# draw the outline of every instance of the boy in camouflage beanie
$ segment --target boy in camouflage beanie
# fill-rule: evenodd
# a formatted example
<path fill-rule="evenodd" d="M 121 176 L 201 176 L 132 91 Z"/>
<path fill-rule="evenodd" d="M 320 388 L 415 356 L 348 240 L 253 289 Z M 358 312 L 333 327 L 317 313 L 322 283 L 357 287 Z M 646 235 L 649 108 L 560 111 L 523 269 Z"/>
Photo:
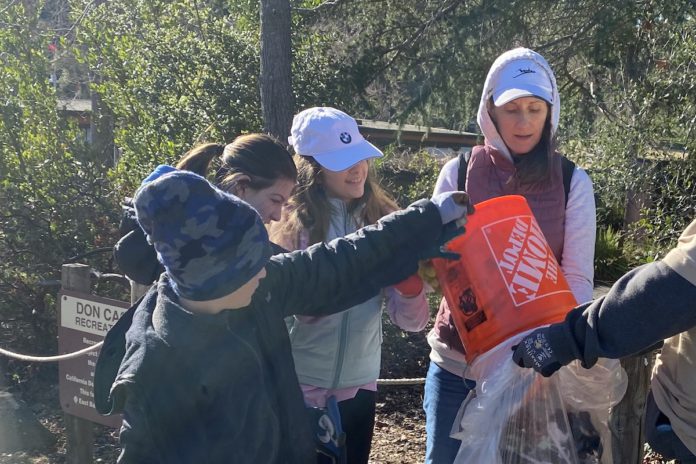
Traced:
<path fill-rule="evenodd" d="M 317 317 L 335 313 L 375 296 L 381 289 L 416 273 L 418 259 L 443 255 L 442 245 L 464 230 L 457 227 L 460 219 L 470 211 L 465 193 L 448 193 L 429 201 L 423 200 L 349 236 L 270 258 L 268 237 L 259 216 L 249 205 L 221 191 L 196 174 L 159 169 L 137 192 L 134 201 L 138 221 L 153 244 L 166 270 L 133 311 L 130 324 L 117 324 L 108 334 L 95 369 L 95 398 L 108 414 L 123 413 L 118 464 L 223 464 L 232 463 L 304 464 L 316 462 L 314 434 L 295 372 L 290 343 L 284 319 L 293 314 Z"/>
<path fill-rule="evenodd" d="M 169 277 L 173 292 L 186 299 L 195 301 L 214 300 L 234 292 L 263 269 L 271 255 L 271 249 L 266 230 L 257 212 L 247 203 L 215 187 L 204 178 L 191 172 L 174 170 L 146 183 L 135 194 L 134 203 L 137 219 L 155 249 Z"/>

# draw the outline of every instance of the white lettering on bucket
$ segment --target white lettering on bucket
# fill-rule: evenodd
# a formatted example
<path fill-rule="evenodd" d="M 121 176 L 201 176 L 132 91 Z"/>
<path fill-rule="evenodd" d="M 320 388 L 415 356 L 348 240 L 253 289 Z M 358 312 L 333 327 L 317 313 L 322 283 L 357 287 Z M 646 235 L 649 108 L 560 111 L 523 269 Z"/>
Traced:
<path fill-rule="evenodd" d="M 558 277 L 558 269 L 555 259 L 548 246 L 542 231 L 531 217 L 525 216 L 516 217 L 513 226 L 509 233 L 507 243 L 501 254 L 495 258 L 498 266 L 505 278 L 510 294 L 518 304 L 536 299 L 544 280 L 547 279 L 556 285 Z"/>
<path fill-rule="evenodd" d="M 516 263 L 519 261 L 519 253 L 524 243 L 527 234 L 528 224 L 518 217 L 514 226 L 508 240 L 509 246 L 503 253 L 503 259 L 498 262 L 500 268 L 505 270 L 509 274 L 513 274 Z"/>

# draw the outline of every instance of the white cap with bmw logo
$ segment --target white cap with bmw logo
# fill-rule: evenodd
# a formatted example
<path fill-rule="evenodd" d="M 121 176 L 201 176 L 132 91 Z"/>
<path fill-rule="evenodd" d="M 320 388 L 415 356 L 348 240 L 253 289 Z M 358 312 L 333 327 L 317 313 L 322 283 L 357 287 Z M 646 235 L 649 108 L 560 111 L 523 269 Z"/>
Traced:
<path fill-rule="evenodd" d="M 331 171 L 342 171 L 365 159 L 384 156 L 382 152 L 366 140 L 359 132 L 357 123 L 354 118 L 339 110 L 329 107 L 315 107 L 306 109 L 294 116 L 291 131 L 291 135 L 288 139 L 289 143 L 299 155 L 312 157 L 323 167 Z"/>

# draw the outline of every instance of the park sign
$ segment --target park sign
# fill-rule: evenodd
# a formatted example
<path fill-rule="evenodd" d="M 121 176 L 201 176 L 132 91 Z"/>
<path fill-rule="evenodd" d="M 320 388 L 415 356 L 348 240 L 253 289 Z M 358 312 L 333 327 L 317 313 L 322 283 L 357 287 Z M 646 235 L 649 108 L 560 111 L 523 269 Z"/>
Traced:
<path fill-rule="evenodd" d="M 58 311 L 59 315 L 58 336 L 59 354 L 72 353 L 96 344 L 103 340 L 108 331 L 131 305 L 125 302 L 63 289 L 58 295 Z M 121 416 L 102 416 L 95 410 L 94 395 L 94 375 L 99 349 L 82 356 L 59 362 L 59 394 L 61 406 L 66 413 L 101 424 L 114 427 L 120 426 Z"/>

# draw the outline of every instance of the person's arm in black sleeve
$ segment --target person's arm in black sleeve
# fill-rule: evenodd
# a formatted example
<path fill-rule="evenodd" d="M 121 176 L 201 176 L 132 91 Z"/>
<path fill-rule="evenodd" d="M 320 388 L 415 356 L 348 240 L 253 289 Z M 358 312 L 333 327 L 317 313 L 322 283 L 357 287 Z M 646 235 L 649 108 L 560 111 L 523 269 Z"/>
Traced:
<path fill-rule="evenodd" d="M 128 278 L 139 284 L 146 285 L 152 284 L 159 276 L 163 272 L 163 268 L 159 262 L 154 247 L 148 243 L 147 239 L 137 220 L 131 199 L 127 198 L 123 206 L 123 212 L 119 228 L 119 240 L 114 247 L 113 254 L 117 266 Z"/>
<path fill-rule="evenodd" d="M 327 244 L 319 243 L 306 249 L 287 254 L 274 256 L 268 266 L 268 276 L 262 282 L 261 293 L 270 292 L 270 304 L 279 308 L 285 316 L 293 314 L 318 315 L 335 313 L 367 299 L 384 287 L 397 283 L 416 272 L 419 253 L 435 244 L 443 231 L 442 220 L 438 209 L 433 202 L 422 200 L 401 211 L 385 216 L 377 224 L 363 228 L 343 238 L 336 239 Z"/>
<path fill-rule="evenodd" d="M 516 349 L 512 359 L 523 367 L 531 367 L 545 375 L 549 375 L 559 368 L 575 359 L 581 360 L 583 366 L 588 368 L 594 365 L 599 357 L 610 358 L 619 358 L 638 353 L 667 338 L 696 326 L 696 286 L 663 262 L 659 261 L 632 270 L 616 282 L 605 296 L 576 308 L 569 313 L 564 321 L 536 331 L 523 339 Z"/>
<path fill-rule="evenodd" d="M 582 311 L 576 309 L 567 316 L 563 333 L 568 333 L 575 343 L 584 366 L 589 367 L 595 364 L 598 357 L 613 358 L 620 358 L 640 352 L 665 339 L 696 326 L 696 287 L 663 262 L 659 261 L 632 270 L 614 284 L 607 295 L 586 306 Z"/>

